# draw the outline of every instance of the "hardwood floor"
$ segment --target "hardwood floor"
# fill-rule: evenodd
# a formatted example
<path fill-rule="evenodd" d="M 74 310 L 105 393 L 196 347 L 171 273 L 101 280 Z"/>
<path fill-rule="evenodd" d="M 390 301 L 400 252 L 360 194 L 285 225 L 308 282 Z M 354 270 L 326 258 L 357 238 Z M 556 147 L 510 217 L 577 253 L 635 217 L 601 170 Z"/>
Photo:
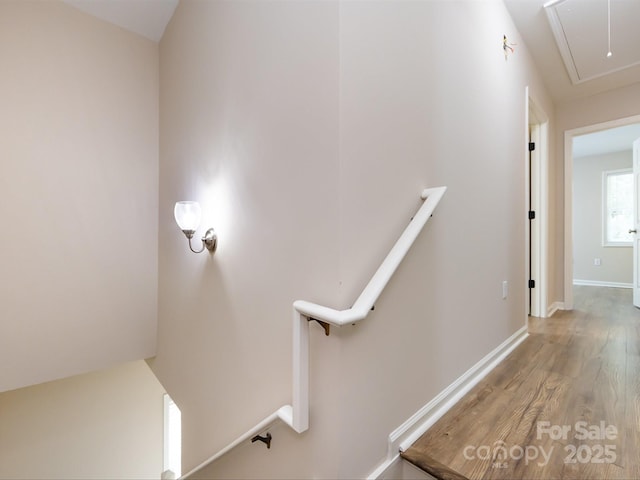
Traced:
<path fill-rule="evenodd" d="M 632 290 L 595 287 L 574 287 L 574 311 L 557 313 L 550 319 L 531 319 L 529 323 L 530 336 L 411 447 L 402 456 L 437 478 L 498 479 L 640 479 L 640 310 L 632 307 Z"/>

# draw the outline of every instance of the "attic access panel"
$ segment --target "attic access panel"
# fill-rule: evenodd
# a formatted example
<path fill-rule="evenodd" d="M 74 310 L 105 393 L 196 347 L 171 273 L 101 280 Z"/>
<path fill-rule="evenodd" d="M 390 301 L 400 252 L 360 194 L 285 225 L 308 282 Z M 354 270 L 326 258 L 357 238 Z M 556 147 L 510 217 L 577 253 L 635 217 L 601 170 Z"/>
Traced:
<path fill-rule="evenodd" d="M 637 25 L 640 20 L 640 0 L 611 0 L 611 45 L 612 57 L 607 58 L 608 46 L 608 25 L 607 0 L 555 0 L 544 5 L 551 28 L 568 73 L 574 85 L 640 64 L 640 29 Z"/>

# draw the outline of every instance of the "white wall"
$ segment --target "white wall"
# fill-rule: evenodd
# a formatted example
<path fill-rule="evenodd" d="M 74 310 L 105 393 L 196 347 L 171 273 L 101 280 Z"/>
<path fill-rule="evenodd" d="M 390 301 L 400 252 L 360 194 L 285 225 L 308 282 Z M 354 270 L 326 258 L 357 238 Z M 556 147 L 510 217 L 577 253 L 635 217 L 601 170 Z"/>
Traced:
<path fill-rule="evenodd" d="M 633 247 L 603 247 L 602 190 L 602 176 L 604 171 L 627 168 L 631 169 L 633 164 L 632 150 L 628 151 L 574 158 L 573 173 L 573 196 L 574 214 L 573 218 L 574 258 L 574 268 L 573 279 L 578 280 L 596 282 L 632 284 L 633 280 Z M 594 266 L 594 258 L 601 258 L 601 266 Z"/>
<path fill-rule="evenodd" d="M 90 373 L 12 391 L 0 394 L 0 479 L 41 479 L 159 479 L 163 466 L 163 388 L 143 360 L 120 365 L 104 371 Z"/>
<path fill-rule="evenodd" d="M 554 111 L 530 58 L 501 2 L 227 2 L 181 1 L 161 43 L 161 95 L 159 321 L 158 354 L 152 367 L 181 409 L 183 417 L 183 468 L 185 472 L 280 406 L 291 401 L 291 301 L 300 298 L 343 309 L 350 306 L 419 205 L 419 194 L 423 187 L 443 185 L 450 187 L 438 210 L 365 323 L 334 330 L 328 339 L 313 324 L 311 343 L 311 428 L 300 437 L 280 424 L 270 429 L 275 438 L 270 451 L 259 445 L 244 445 L 200 473 L 203 478 L 364 478 L 386 455 L 386 435 L 525 323 L 525 88 L 527 84 L 550 116 Z M 172 218 L 173 203 L 183 197 L 201 201 L 210 216 L 202 227 L 213 225 L 220 233 L 220 250 L 212 257 L 191 255 Z M 507 62 L 502 51 L 503 33 L 520 46 Z M 503 279 L 511 283 L 509 298 L 501 300 Z"/>
<path fill-rule="evenodd" d="M 157 296 L 158 92 L 158 44 L 96 19 L 58 1 L 0 1 L 0 102 L 1 160 L 0 189 L 2 193 L 0 212 L 4 227 L 0 242 L 3 258 L 0 276 L 1 329 L 0 334 L 0 392 L 105 367 L 124 361 L 149 357 L 155 353 Z"/>
<path fill-rule="evenodd" d="M 338 296 L 339 229 L 338 206 L 338 42 L 337 5 L 330 2 L 201 2 L 181 2 L 161 42 L 160 254 L 158 355 L 152 366 L 183 414 L 183 472 L 188 470 L 290 399 L 292 301 L 305 297 L 331 304 Z M 204 209 L 202 229 L 213 225 L 220 236 L 218 250 L 213 257 L 192 254 L 173 219 L 173 202 L 184 199 L 199 200 Z M 296 462 L 318 470 L 324 469 L 322 458 L 313 466 L 306 455 Z"/>

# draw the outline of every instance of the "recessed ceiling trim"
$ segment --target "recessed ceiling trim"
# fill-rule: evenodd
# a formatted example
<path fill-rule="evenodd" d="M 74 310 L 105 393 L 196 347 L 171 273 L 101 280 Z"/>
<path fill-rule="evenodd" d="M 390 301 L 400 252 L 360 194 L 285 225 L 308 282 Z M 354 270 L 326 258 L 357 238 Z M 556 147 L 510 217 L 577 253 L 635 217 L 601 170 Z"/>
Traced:
<path fill-rule="evenodd" d="M 564 29 L 556 8 L 557 5 L 564 3 L 565 0 L 555 0 L 544 4 L 544 8 L 561 55 L 569 76 L 574 85 L 586 81 L 585 79 L 581 79 L 578 73 Z"/>

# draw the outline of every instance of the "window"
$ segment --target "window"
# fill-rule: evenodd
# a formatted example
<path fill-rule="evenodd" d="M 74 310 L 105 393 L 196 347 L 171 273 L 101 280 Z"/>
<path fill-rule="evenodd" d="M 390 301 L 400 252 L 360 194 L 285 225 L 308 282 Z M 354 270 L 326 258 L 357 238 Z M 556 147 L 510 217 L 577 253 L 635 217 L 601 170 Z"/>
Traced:
<path fill-rule="evenodd" d="M 181 475 L 181 413 L 178 407 L 166 393 L 164 396 L 164 471 L 162 475 L 162 479 L 178 479 Z"/>
<path fill-rule="evenodd" d="M 633 176 L 631 168 L 622 170 L 603 171 L 603 246 L 632 246 L 633 235 L 629 233 L 629 230 L 634 228 L 633 217 Z"/>

